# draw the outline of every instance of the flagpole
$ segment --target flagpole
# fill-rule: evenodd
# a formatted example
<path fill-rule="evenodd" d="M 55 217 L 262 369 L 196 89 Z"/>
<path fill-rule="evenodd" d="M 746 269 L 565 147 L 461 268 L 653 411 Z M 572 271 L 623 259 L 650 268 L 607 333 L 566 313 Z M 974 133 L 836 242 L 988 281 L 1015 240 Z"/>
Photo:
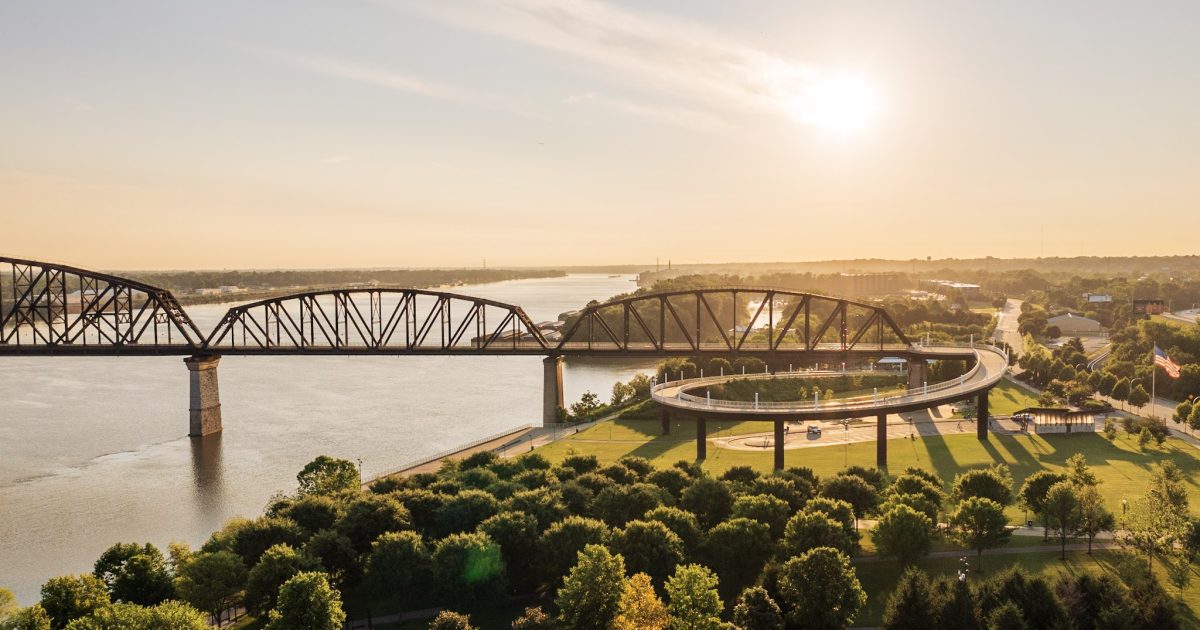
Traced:
<path fill-rule="evenodd" d="M 1157 366 L 1156 362 L 1157 348 L 1156 344 L 1152 343 L 1152 359 L 1151 363 L 1152 373 L 1152 388 L 1150 404 L 1151 406 L 1151 416 L 1154 417 L 1155 402 L 1156 396 L 1156 380 Z"/>

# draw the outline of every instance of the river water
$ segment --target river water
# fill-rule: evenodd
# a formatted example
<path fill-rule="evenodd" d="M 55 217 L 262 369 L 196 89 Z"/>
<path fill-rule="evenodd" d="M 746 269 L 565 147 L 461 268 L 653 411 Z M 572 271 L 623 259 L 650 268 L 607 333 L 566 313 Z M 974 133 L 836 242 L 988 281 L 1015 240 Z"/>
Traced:
<path fill-rule="evenodd" d="M 295 473 L 320 453 L 362 462 L 365 477 L 525 423 L 541 423 L 542 377 L 541 357 L 229 357 L 218 366 L 224 432 L 204 439 L 188 438 L 187 371 L 179 357 L 61 358 L 5 358 L 0 361 L 0 586 L 12 589 L 23 605 L 35 602 L 42 582 L 56 575 L 89 571 L 97 555 L 114 542 L 152 542 L 162 547 L 174 539 L 197 545 L 232 515 L 257 516 L 272 494 L 295 489 Z M 455 292 L 521 305 L 534 321 L 553 320 L 561 313 L 633 289 L 632 276 L 574 275 L 454 288 Z M 611 385 L 649 367 L 646 363 L 582 360 L 565 363 L 565 398 L 571 402 L 588 389 L 607 399 Z M 211 330 L 229 305 L 205 305 L 186 308 L 202 331 Z"/>

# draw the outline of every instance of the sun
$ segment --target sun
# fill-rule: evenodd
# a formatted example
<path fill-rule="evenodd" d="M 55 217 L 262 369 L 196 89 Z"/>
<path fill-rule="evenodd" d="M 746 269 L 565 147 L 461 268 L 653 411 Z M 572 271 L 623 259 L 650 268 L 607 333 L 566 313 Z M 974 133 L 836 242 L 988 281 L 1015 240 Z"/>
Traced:
<path fill-rule="evenodd" d="M 852 135 L 860 133 L 869 127 L 878 114 L 878 96 L 872 85 L 862 77 L 857 75 L 844 74 L 820 78 L 811 83 L 804 93 L 794 98 L 789 107 L 791 115 L 798 121 L 826 132 L 841 135 Z"/>

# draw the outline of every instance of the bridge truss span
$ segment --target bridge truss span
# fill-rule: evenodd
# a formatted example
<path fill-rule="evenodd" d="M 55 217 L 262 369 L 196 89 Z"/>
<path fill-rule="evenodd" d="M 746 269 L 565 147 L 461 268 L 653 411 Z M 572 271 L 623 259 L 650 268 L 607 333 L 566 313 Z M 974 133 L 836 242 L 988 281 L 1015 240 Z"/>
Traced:
<path fill-rule="evenodd" d="M 214 354 L 326 353 L 333 354 L 470 354 L 486 353 L 547 354 L 552 347 L 543 334 L 520 307 L 491 300 L 443 292 L 406 288 L 369 288 L 305 292 L 232 307 L 205 342 L 205 351 Z"/>
<path fill-rule="evenodd" d="M 205 338 L 169 291 L 137 281 L 63 265 L 0 256 L 0 354 L 169 353 L 188 353 L 201 344 Z"/>
<path fill-rule="evenodd" d="M 905 350 L 913 346 L 904 332 L 881 306 L 834 297 L 772 288 L 735 287 L 697 289 L 640 294 L 600 303 L 593 303 L 575 315 L 565 330 L 558 349 L 564 353 L 573 351 L 663 354 L 813 352 L 852 352 L 856 350 Z"/>

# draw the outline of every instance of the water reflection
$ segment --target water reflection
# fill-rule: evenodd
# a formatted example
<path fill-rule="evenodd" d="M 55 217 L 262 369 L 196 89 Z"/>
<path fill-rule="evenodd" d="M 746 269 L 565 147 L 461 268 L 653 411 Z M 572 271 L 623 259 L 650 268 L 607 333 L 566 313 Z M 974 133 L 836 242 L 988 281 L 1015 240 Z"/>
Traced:
<path fill-rule="evenodd" d="M 202 437 L 190 437 L 194 505 L 198 519 L 215 512 L 226 502 L 226 491 L 223 475 L 221 442 L 223 433 L 219 432 Z"/>

